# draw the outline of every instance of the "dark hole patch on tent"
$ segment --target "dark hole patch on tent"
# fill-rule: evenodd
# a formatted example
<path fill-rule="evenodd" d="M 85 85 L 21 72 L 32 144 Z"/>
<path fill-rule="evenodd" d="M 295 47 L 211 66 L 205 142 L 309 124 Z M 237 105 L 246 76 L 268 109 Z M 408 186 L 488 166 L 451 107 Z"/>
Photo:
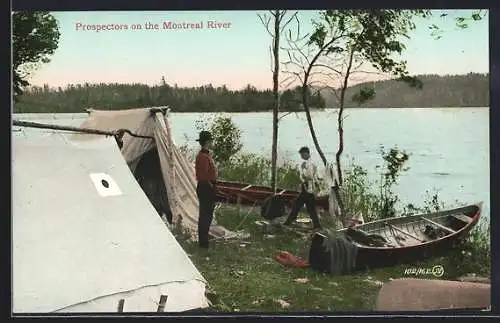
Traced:
<path fill-rule="evenodd" d="M 90 173 L 90 178 L 99 195 L 102 197 L 106 197 L 122 195 L 122 193 L 119 187 L 113 178 L 109 174 L 103 173 Z"/>
<path fill-rule="evenodd" d="M 156 210 L 160 215 L 163 213 L 165 214 L 169 223 L 172 223 L 172 214 L 168 199 L 166 186 L 163 180 L 163 175 L 161 169 L 161 165 L 157 147 L 151 149 L 142 156 L 137 165 L 134 172 L 134 175 L 140 186 Z"/>

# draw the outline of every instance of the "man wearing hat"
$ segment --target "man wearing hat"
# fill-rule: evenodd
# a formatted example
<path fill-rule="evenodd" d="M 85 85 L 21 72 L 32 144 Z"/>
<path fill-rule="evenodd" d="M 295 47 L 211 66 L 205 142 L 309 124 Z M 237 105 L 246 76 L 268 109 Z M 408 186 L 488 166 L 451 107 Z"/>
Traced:
<path fill-rule="evenodd" d="M 300 210 L 305 205 L 308 213 L 312 221 L 314 229 L 320 229 L 321 227 L 316 209 L 316 200 L 315 196 L 318 188 L 317 166 L 310 160 L 310 152 L 309 148 L 304 146 L 305 147 L 300 148 L 299 153 L 303 161 L 300 167 L 301 190 L 299 195 L 293 203 L 290 214 L 283 224 L 285 225 L 291 225 L 296 219 Z"/>
<path fill-rule="evenodd" d="M 217 173 L 217 169 L 213 159 L 210 155 L 210 149 L 212 149 L 212 143 L 213 139 L 211 133 L 207 131 L 201 131 L 197 140 L 201 144 L 201 149 L 196 157 L 195 166 L 197 185 L 197 189 L 196 189 L 199 202 L 198 238 L 199 247 L 204 248 L 209 248 L 209 231 L 213 218 L 213 214 L 215 206 L 215 199 L 216 197 L 215 188 Z"/>

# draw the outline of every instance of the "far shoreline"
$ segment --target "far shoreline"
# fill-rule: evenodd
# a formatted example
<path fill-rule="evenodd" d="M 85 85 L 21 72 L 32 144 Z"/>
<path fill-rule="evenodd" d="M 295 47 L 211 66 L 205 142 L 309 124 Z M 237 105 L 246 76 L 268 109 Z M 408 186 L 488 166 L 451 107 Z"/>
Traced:
<path fill-rule="evenodd" d="M 485 109 L 489 109 L 489 106 L 485 106 L 481 107 L 477 106 L 478 107 L 346 107 L 345 110 L 379 110 L 386 109 L 393 110 L 400 109 L 398 110 L 409 109 L 420 109 L 424 110 L 439 109 Z M 237 114 L 260 113 L 272 113 L 272 110 L 268 110 L 264 111 L 260 110 L 250 111 L 185 111 L 175 111 L 173 108 L 169 113 L 182 114 L 192 114 L 196 113 L 201 114 L 205 113 L 218 114 Z M 56 111 L 52 112 L 13 112 L 12 115 L 23 115 L 36 114 L 40 115 L 49 114 L 65 114 L 69 115 L 82 114 L 87 114 L 87 111 L 75 112 L 65 112 Z M 310 109 L 310 112 L 330 112 L 337 111 L 339 108 L 331 108 L 327 109 Z M 292 114 L 297 113 L 303 113 L 306 111 L 288 111 L 284 110 L 279 113 L 288 113 Z M 98 110 L 107 110 L 111 111 L 116 110 L 122 110 L 139 108 L 141 107 L 132 107 L 134 108 L 111 109 L 95 109 Z"/>

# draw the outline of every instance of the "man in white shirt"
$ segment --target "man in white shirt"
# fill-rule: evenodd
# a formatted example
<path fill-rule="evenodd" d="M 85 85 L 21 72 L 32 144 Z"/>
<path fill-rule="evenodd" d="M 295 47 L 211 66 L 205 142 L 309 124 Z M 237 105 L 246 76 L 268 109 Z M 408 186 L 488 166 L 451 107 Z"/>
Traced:
<path fill-rule="evenodd" d="M 286 225 L 291 225 L 296 219 L 299 212 L 305 204 L 308 213 L 312 221 L 314 229 L 320 229 L 321 227 L 316 209 L 316 196 L 318 186 L 317 167 L 310 159 L 310 152 L 308 147 L 302 147 L 299 151 L 303 161 L 300 167 L 300 174 L 301 186 L 299 195 L 293 204 L 289 216 L 283 224 Z"/>

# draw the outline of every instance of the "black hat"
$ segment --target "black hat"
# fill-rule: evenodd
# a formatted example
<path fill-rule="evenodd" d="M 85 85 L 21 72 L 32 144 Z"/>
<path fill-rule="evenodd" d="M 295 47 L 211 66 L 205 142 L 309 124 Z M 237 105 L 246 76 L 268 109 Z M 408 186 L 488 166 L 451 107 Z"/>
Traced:
<path fill-rule="evenodd" d="M 301 154 L 304 153 L 308 153 L 309 155 L 310 151 L 309 148 L 306 146 L 304 146 L 300 148 L 298 152 Z"/>
<path fill-rule="evenodd" d="M 199 138 L 195 140 L 203 144 L 204 143 L 208 141 L 214 140 L 210 132 L 208 131 L 201 131 L 199 134 Z"/>

